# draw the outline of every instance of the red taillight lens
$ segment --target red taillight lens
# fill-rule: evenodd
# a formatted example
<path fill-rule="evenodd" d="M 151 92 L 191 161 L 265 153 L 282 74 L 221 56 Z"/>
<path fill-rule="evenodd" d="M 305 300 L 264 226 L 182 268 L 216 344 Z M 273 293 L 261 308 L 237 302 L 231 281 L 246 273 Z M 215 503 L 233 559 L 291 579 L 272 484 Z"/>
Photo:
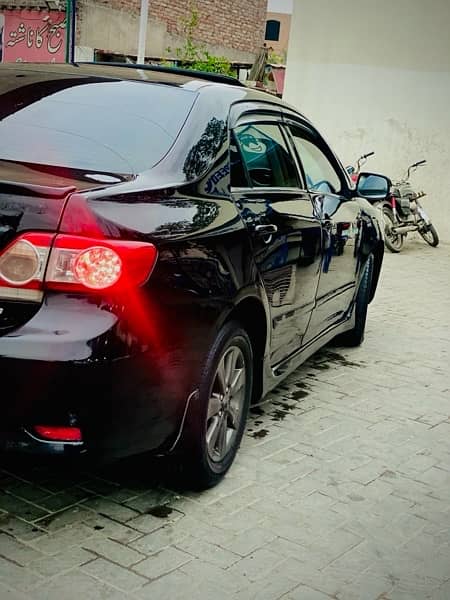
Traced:
<path fill-rule="evenodd" d="M 55 426 L 37 425 L 33 427 L 38 436 L 46 440 L 66 442 L 82 442 L 82 434 L 80 428 L 76 427 L 60 426 Z"/>
<path fill-rule="evenodd" d="M 113 249 L 102 247 L 92 247 L 77 255 L 73 267 L 74 273 L 79 282 L 89 288 L 96 289 L 105 289 L 117 283 L 121 277 L 122 271 L 122 262 L 119 255 Z"/>
<path fill-rule="evenodd" d="M 157 250 L 152 244 L 131 241 L 92 239 L 85 237 L 60 234 L 56 236 L 45 277 L 45 286 L 50 289 L 63 290 L 117 290 L 129 287 L 137 287 L 146 282 L 152 271 L 157 257 Z"/>
<path fill-rule="evenodd" d="M 157 257 L 157 250 L 152 244 L 141 242 L 98 239 L 73 235 L 26 233 L 10 244 L 0 256 L 0 297 L 26 298 L 40 301 L 44 288 L 63 291 L 118 291 L 131 287 L 137 287 L 145 283 L 153 270 Z M 29 290 L 33 290 L 35 295 L 30 295 Z"/>

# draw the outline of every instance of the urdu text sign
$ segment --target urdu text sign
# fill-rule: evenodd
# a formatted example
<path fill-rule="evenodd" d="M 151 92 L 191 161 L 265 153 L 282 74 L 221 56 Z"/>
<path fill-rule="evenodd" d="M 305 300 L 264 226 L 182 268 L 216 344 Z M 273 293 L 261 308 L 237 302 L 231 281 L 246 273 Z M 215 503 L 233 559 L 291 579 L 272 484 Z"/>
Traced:
<path fill-rule="evenodd" d="M 3 42 L 3 62 L 65 62 L 66 21 L 64 12 L 56 11 L 12 10 L 3 11 L 4 19 Z"/>

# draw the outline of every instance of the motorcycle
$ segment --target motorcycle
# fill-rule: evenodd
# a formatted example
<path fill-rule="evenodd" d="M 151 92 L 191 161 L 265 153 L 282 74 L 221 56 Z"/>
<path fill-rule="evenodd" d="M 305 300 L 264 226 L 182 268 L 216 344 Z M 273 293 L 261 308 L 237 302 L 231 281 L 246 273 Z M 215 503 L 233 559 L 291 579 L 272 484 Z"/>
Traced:
<path fill-rule="evenodd" d="M 379 209 L 382 214 L 385 227 L 385 245 L 391 252 L 396 253 L 400 252 L 408 233 L 417 231 L 430 246 L 435 247 L 439 245 L 439 236 L 419 201 L 427 193 L 414 191 L 409 180 L 412 173 L 419 167 L 427 163 L 425 159 L 409 166 L 404 177 L 400 180 L 391 185 L 390 195 L 387 200 L 381 201 L 377 197 L 375 189 L 371 203 Z M 356 183 L 360 175 L 364 178 L 364 173 L 361 174 L 361 167 L 374 152 L 360 156 L 355 166 L 349 165 L 346 169 L 352 181 Z M 364 180 L 359 187 L 364 188 Z M 367 183 L 370 188 L 370 180 L 368 179 Z"/>
<path fill-rule="evenodd" d="M 408 233 L 417 231 L 421 236 L 430 246 L 435 247 L 439 245 L 439 239 L 438 234 L 424 210 L 419 200 L 427 194 L 423 191 L 417 192 L 413 189 L 409 180 L 411 174 L 419 167 L 427 163 L 425 159 L 409 166 L 403 179 L 395 183 L 391 187 L 390 198 L 384 203 L 382 208 L 385 225 L 385 244 L 391 252 L 397 253 L 401 250 Z"/>

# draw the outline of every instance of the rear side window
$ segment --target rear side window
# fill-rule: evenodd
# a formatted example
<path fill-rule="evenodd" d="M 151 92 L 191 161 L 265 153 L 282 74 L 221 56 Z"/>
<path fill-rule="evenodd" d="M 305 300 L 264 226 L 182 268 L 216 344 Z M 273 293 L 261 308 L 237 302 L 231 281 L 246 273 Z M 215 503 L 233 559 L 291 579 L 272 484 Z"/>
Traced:
<path fill-rule="evenodd" d="M 235 131 L 237 141 L 251 182 L 254 187 L 297 187 L 299 183 L 294 160 L 288 149 L 279 126 L 275 124 L 250 124 L 237 127 Z"/>
<path fill-rule="evenodd" d="M 29 83 L 25 77 L 15 81 L 24 87 L 8 87 L 13 77 L 7 80 L 4 93 L 0 82 L 0 159 L 55 166 L 83 170 L 135 174 L 150 168 L 160 161 L 173 144 L 191 109 L 196 97 L 194 92 L 168 86 L 128 81 L 103 81 L 83 79 L 58 79 Z"/>

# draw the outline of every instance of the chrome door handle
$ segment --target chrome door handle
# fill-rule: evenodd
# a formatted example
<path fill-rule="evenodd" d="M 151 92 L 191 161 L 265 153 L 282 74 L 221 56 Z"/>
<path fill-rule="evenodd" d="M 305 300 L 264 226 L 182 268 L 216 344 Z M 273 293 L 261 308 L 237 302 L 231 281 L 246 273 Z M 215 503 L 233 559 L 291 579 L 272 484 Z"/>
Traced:
<path fill-rule="evenodd" d="M 276 233 L 278 230 L 277 226 L 274 224 L 261 224 L 255 226 L 255 231 L 257 235 L 264 236 L 270 236 Z"/>

